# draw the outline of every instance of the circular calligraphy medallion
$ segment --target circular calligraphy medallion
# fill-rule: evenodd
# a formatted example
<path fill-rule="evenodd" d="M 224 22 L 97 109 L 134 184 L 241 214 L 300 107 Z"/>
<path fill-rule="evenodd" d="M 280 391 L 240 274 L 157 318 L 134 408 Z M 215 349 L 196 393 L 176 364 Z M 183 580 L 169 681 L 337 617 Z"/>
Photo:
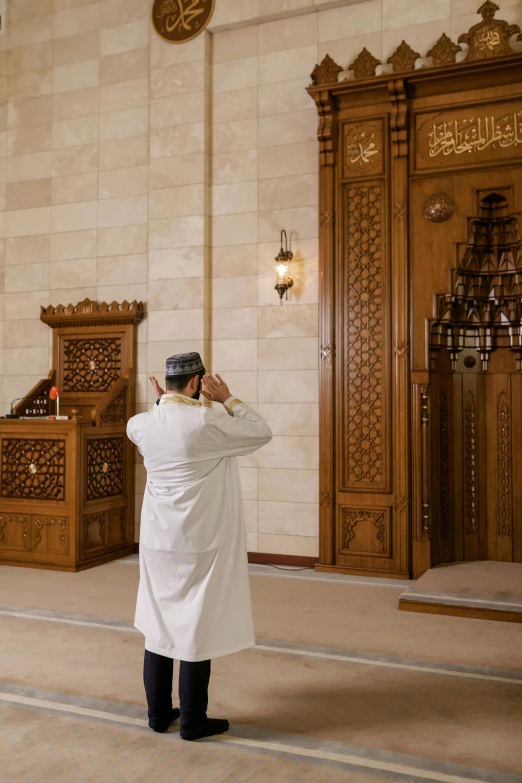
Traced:
<path fill-rule="evenodd" d="M 203 31 L 210 21 L 214 8 L 215 0 L 154 0 L 152 11 L 152 20 L 155 29 L 161 37 L 172 43 L 183 43 L 194 38 Z"/>
<path fill-rule="evenodd" d="M 451 197 L 444 193 L 436 193 L 427 200 L 425 206 L 424 215 L 426 219 L 432 222 L 439 223 L 447 221 L 453 215 L 455 206 Z"/>

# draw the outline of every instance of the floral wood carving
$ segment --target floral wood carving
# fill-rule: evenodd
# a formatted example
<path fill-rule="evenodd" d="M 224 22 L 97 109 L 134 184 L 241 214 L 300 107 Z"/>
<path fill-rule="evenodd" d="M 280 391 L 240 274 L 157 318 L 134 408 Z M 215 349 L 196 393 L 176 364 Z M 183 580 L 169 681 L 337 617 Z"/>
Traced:
<path fill-rule="evenodd" d="M 68 543 L 67 544 L 68 517 L 43 516 L 39 515 L 37 516 L 33 516 L 34 538 L 33 546 L 34 550 L 42 540 L 42 528 L 49 526 L 56 526 L 60 532 L 60 546 L 63 550 L 64 553 L 67 553 Z"/>
<path fill-rule="evenodd" d="M 448 412 L 446 396 L 443 391 L 440 407 L 439 436 L 439 456 L 440 484 L 440 534 L 442 538 L 447 537 L 449 532 L 449 471 L 448 456 L 449 452 L 448 431 Z"/>
<path fill-rule="evenodd" d="M 432 58 L 434 66 L 438 67 L 441 66 L 455 64 L 457 53 L 463 48 L 456 44 L 444 33 L 443 33 L 431 50 L 428 51 L 428 56 Z"/>
<path fill-rule="evenodd" d="M 67 339 L 63 341 L 63 392 L 92 392 L 107 391 L 121 376 L 122 338 L 93 338 L 91 339 Z"/>
<path fill-rule="evenodd" d="M 376 58 L 364 47 L 360 54 L 357 57 L 349 66 L 349 70 L 352 70 L 356 79 L 370 78 L 375 76 L 376 67 L 381 64 L 381 61 Z"/>
<path fill-rule="evenodd" d="M 24 549 L 27 549 L 29 544 L 29 516 L 16 514 L 0 514 L 0 543 L 5 539 L 5 527 L 9 524 L 19 525 L 22 530 L 21 536 Z"/>
<path fill-rule="evenodd" d="M 385 552 L 386 525 L 384 512 L 378 511 L 351 511 L 345 510 L 343 522 L 343 549 L 349 550 L 351 541 L 355 538 L 355 527 L 361 522 L 370 522 L 376 527 L 376 540 L 380 543 L 382 552 Z"/>
<path fill-rule="evenodd" d="M 311 75 L 312 84 L 316 86 L 334 83 L 338 82 L 338 75 L 343 69 L 327 54 L 323 59 L 321 63 L 316 65 Z"/>
<path fill-rule="evenodd" d="M 121 303 L 114 301 L 109 304 L 105 302 L 99 303 L 93 300 L 86 299 L 76 305 L 64 305 L 41 307 L 40 319 L 52 328 L 71 326 L 90 326 L 106 324 L 122 324 L 131 323 L 136 324 L 141 321 L 145 313 L 143 303 L 135 301 L 130 303 L 126 300 Z"/>
<path fill-rule="evenodd" d="M 345 191 L 346 229 L 345 289 L 346 293 L 344 309 L 345 335 L 345 444 L 345 482 L 351 487 L 383 485 L 385 479 L 383 429 L 384 423 L 383 399 L 384 335 L 384 307 L 383 268 L 381 250 L 381 186 L 375 185 L 353 187 Z"/>
<path fill-rule="evenodd" d="M 112 509 L 107 512 L 107 534 L 109 542 L 115 539 L 115 527 L 118 527 L 118 539 L 125 540 L 127 536 L 127 510 L 124 506 L 123 508 Z"/>
<path fill-rule="evenodd" d="M 512 486 L 511 463 L 511 426 L 509 400 L 503 391 L 499 396 L 497 406 L 497 431 L 498 475 L 498 534 L 504 536 L 510 536 L 512 531 Z"/>
<path fill-rule="evenodd" d="M 464 482 L 465 486 L 464 501 L 465 535 L 474 535 L 477 531 L 477 520 L 476 516 L 477 506 L 477 481 L 476 428 L 476 407 L 473 393 L 470 391 L 467 395 L 464 413 Z"/>
<path fill-rule="evenodd" d="M 2 439 L 1 494 L 3 498 L 11 498 L 65 501 L 65 440 L 27 439 Z"/>
<path fill-rule="evenodd" d="M 389 58 L 387 62 L 392 64 L 394 73 L 414 70 L 416 60 L 422 56 L 419 53 L 414 51 L 404 40 L 402 42 L 393 55 Z"/>
<path fill-rule="evenodd" d="M 122 495 L 124 490 L 124 437 L 114 437 L 112 438 L 90 438 L 87 443 L 87 476 L 86 499 L 90 501 L 108 497 Z"/>
<path fill-rule="evenodd" d="M 320 501 L 320 507 L 323 508 L 333 505 L 334 500 L 334 496 L 332 492 L 328 491 L 321 494 Z"/>
<path fill-rule="evenodd" d="M 506 21 L 494 19 L 499 6 L 488 0 L 478 9 L 478 13 L 482 15 L 483 21 L 473 26 L 468 33 L 463 34 L 458 38 L 459 43 L 466 43 L 469 48 L 465 61 L 476 61 L 501 56 L 511 55 L 515 52 L 510 45 L 510 40 L 515 34 L 519 34 L 517 40 L 521 40 L 520 29 L 519 25 L 509 25 Z"/>
<path fill-rule="evenodd" d="M 410 505 L 410 501 L 409 496 L 403 496 L 398 499 L 395 505 L 395 511 L 399 513 L 403 513 L 409 510 Z"/>
<path fill-rule="evenodd" d="M 84 546 L 86 551 L 103 546 L 105 542 L 105 512 L 96 513 L 84 516 L 83 522 L 84 530 Z"/>
<path fill-rule="evenodd" d="M 126 423 L 127 393 L 127 387 L 123 387 L 116 396 L 107 406 L 102 412 L 100 416 L 100 422 L 104 425 L 111 424 Z"/>

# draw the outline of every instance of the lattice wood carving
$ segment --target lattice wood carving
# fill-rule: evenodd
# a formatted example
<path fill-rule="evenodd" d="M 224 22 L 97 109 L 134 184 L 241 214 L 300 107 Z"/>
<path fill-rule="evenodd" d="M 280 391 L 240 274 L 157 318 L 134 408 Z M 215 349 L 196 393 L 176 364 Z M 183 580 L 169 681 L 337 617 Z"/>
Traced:
<path fill-rule="evenodd" d="M 511 457 L 511 424 L 510 405 L 507 395 L 503 392 L 498 396 L 497 409 L 497 450 L 498 472 L 497 487 L 498 527 L 498 534 L 504 536 L 510 536 L 512 532 L 512 480 Z"/>
<path fill-rule="evenodd" d="M 464 416 L 464 508 L 465 530 L 465 535 L 475 535 L 477 532 L 477 464 L 476 441 L 476 406 L 474 396 L 472 392 L 468 392 L 465 403 Z"/>
<path fill-rule="evenodd" d="M 436 43 L 428 52 L 428 56 L 432 57 L 434 66 L 438 67 L 453 64 L 456 62 L 456 55 L 463 48 L 452 42 L 450 38 L 444 33 L 443 33 Z"/>
<path fill-rule="evenodd" d="M 385 412 L 383 408 L 384 358 L 384 315 L 383 264 L 381 250 L 381 186 L 375 185 L 349 187 L 345 192 L 345 254 L 345 299 L 344 312 L 345 334 L 345 394 L 344 399 L 345 421 L 345 485 L 355 488 L 384 485 L 386 479 L 383 431 Z"/>
<path fill-rule="evenodd" d="M 386 535 L 386 519 L 385 512 L 376 510 L 377 511 L 361 510 L 353 511 L 344 509 L 343 518 L 343 548 L 349 551 L 351 543 L 355 537 L 355 527 L 362 522 L 370 523 L 376 528 L 376 540 L 379 542 L 381 550 L 384 554 L 385 549 Z"/>
<path fill-rule="evenodd" d="M 106 391 L 121 377 L 122 369 L 122 338 L 116 337 L 114 338 L 65 339 L 62 344 L 63 358 L 63 392 L 95 392 Z"/>
<path fill-rule="evenodd" d="M 439 456 L 440 484 L 440 534 L 442 538 L 447 537 L 449 532 L 449 460 L 448 462 L 449 450 L 448 415 L 448 409 L 446 395 L 442 392 L 439 415 Z"/>
<path fill-rule="evenodd" d="M 69 521 L 68 517 L 40 515 L 33 515 L 32 520 L 34 533 L 33 548 L 36 550 L 42 541 L 43 529 L 47 527 L 56 527 L 59 531 L 59 547 L 63 554 L 67 554 L 68 548 L 68 531 Z"/>
<path fill-rule="evenodd" d="M 393 55 L 388 58 L 387 62 L 392 64 L 394 73 L 410 71 L 414 70 L 416 60 L 421 57 L 420 53 L 414 51 L 404 39 Z"/>
<path fill-rule="evenodd" d="M 124 494 L 124 440 L 123 436 L 107 438 L 90 438 L 87 442 L 87 475 L 86 500 L 90 501 Z"/>
<path fill-rule="evenodd" d="M 509 41 L 514 35 L 518 34 L 517 40 L 521 40 L 520 29 L 519 25 L 510 25 L 505 21 L 493 19 L 500 7 L 488 0 L 479 8 L 478 13 L 482 15 L 482 21 L 471 28 L 468 33 L 463 34 L 458 38 L 459 43 L 466 43 L 469 48 L 465 61 L 473 61 L 487 59 L 500 56 L 506 56 L 514 53 Z"/>
<path fill-rule="evenodd" d="M 357 57 L 349 66 L 349 70 L 353 71 L 355 79 L 371 78 L 371 77 L 375 76 L 376 67 L 381 64 L 381 61 L 376 58 L 364 47 L 363 49 Z"/>
<path fill-rule="evenodd" d="M 312 83 L 314 86 L 334 83 L 338 81 L 338 75 L 343 69 L 327 54 L 323 59 L 321 63 L 316 65 L 311 75 Z"/>
<path fill-rule="evenodd" d="M 38 439 L 15 439 L 3 438 L 2 443 L 1 496 L 5 498 L 19 498 L 37 500 L 44 500 L 65 501 L 65 473 L 66 453 L 64 440 Z"/>
<path fill-rule="evenodd" d="M 115 301 L 109 304 L 105 302 L 99 303 L 93 300 L 86 299 L 76 305 L 64 305 L 41 307 L 41 320 L 52 328 L 72 326 L 92 326 L 109 324 L 113 325 L 122 324 L 136 324 L 141 321 L 145 313 L 143 303 L 135 301 L 119 303 Z"/>
<path fill-rule="evenodd" d="M 5 529 L 7 525 L 17 525 L 21 527 L 21 533 L 22 545 L 24 549 L 28 549 L 29 545 L 29 531 L 30 517 L 27 515 L 2 513 L 0 516 L 0 548 L 5 538 Z"/>
<path fill-rule="evenodd" d="M 125 423 L 127 419 L 126 413 L 127 407 L 127 387 L 123 387 L 112 401 L 107 406 L 100 415 L 100 421 L 102 425 Z"/>

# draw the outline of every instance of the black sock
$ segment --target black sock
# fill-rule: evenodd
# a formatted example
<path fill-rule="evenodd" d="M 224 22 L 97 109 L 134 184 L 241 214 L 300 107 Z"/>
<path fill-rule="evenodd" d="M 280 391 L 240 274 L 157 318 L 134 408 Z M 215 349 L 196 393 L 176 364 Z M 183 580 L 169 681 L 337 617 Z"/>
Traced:
<path fill-rule="evenodd" d="M 166 732 L 172 723 L 177 720 L 180 716 L 180 710 L 177 708 L 172 708 L 172 711 L 170 720 L 167 724 L 161 723 L 154 723 L 152 726 L 150 721 L 148 726 L 158 733 L 162 733 Z"/>
<path fill-rule="evenodd" d="M 191 741 L 224 733 L 229 730 L 230 726 L 229 722 L 227 720 L 219 719 L 211 719 L 207 718 L 200 729 L 187 731 L 182 729 L 180 731 L 181 738 L 185 740 Z"/>

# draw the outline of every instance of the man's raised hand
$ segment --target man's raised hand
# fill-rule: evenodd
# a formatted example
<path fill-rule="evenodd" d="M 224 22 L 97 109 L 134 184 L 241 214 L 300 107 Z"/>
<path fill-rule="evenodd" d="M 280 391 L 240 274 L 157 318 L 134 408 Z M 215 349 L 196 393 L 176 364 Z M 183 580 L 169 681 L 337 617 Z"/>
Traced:
<path fill-rule="evenodd" d="M 160 386 L 157 380 L 154 376 L 150 376 L 149 380 L 152 386 L 157 397 L 160 398 L 165 393 L 164 391 Z"/>
<path fill-rule="evenodd" d="M 205 375 L 202 380 L 201 392 L 204 396 L 207 399 L 215 402 L 224 403 L 231 395 L 229 388 L 220 376 L 216 374 L 216 376 L 209 375 Z"/>

